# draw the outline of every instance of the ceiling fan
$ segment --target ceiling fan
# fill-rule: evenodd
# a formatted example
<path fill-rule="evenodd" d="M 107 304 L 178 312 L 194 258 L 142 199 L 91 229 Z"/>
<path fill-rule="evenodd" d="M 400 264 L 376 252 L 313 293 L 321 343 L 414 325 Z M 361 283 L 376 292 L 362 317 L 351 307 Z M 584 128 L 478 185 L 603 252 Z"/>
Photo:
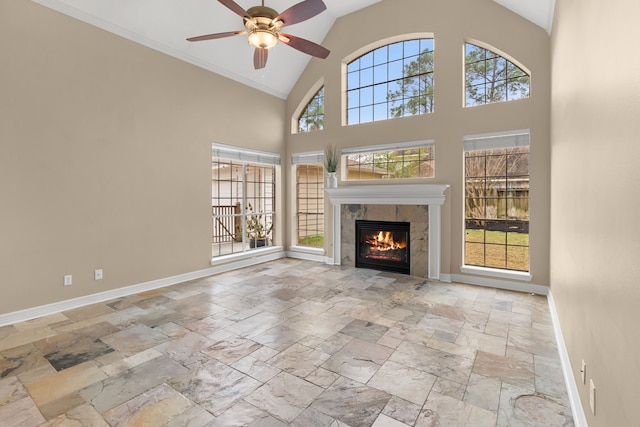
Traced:
<path fill-rule="evenodd" d="M 281 42 L 304 53 L 323 59 L 329 55 L 330 51 L 322 46 L 305 39 L 281 32 L 282 28 L 288 25 L 292 25 L 309 19 L 324 11 L 326 7 L 322 0 L 305 0 L 292 6 L 281 13 L 264 6 L 264 0 L 261 6 L 255 6 L 245 10 L 233 0 L 217 0 L 222 4 L 235 13 L 243 18 L 245 30 L 218 33 L 188 38 L 187 40 L 192 42 L 222 38 L 238 35 L 247 34 L 249 44 L 255 47 L 254 56 L 254 69 L 260 69 L 266 66 L 268 55 L 268 50 Z"/>

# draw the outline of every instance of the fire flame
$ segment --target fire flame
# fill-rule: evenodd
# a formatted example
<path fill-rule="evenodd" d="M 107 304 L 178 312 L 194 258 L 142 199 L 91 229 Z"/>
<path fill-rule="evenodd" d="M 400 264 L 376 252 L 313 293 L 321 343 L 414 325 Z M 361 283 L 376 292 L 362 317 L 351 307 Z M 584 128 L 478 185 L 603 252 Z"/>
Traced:
<path fill-rule="evenodd" d="M 370 245 L 370 249 L 378 251 L 384 251 L 404 249 L 406 246 L 406 242 L 395 242 L 393 238 L 392 232 L 385 232 L 381 231 L 376 235 L 369 237 L 371 238 L 366 239 L 366 243 Z"/>

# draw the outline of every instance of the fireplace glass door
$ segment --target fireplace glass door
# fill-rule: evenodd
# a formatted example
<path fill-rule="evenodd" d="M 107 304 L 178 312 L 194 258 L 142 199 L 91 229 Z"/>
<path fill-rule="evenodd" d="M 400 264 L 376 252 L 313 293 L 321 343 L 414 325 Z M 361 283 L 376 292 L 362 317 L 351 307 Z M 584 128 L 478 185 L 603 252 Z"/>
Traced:
<path fill-rule="evenodd" d="M 356 267 L 366 268 L 410 274 L 410 238 L 409 234 L 410 228 L 408 222 L 373 221 L 356 220 Z"/>

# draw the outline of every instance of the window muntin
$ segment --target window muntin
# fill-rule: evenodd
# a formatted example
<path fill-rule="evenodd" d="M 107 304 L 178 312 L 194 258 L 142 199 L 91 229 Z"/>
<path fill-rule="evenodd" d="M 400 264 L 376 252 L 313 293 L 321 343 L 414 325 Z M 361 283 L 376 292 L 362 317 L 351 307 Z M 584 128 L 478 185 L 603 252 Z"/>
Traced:
<path fill-rule="evenodd" d="M 368 149 L 364 147 L 352 150 L 343 150 L 342 161 L 343 175 L 348 180 L 368 180 L 414 178 L 429 178 L 434 177 L 435 155 L 435 149 L 433 143 L 429 142 L 424 144 L 411 146 L 400 144 L 394 147 L 391 145 L 387 148 L 383 146 Z"/>
<path fill-rule="evenodd" d="M 298 120 L 298 132 L 310 132 L 324 129 L 324 87 L 323 85 L 309 102 L 300 116 Z"/>
<path fill-rule="evenodd" d="M 469 43 L 465 43 L 465 103 L 467 107 L 492 103 L 509 101 L 530 97 L 530 75 L 519 67 L 493 51 Z"/>
<path fill-rule="evenodd" d="M 380 47 L 361 56 L 347 65 L 347 124 L 349 125 L 429 113 L 434 111 L 433 80 L 434 64 L 433 60 L 434 42 L 432 38 L 424 38 L 403 41 Z"/>
<path fill-rule="evenodd" d="M 239 150 L 227 156 L 237 158 L 212 157 L 212 253 L 213 257 L 242 252 L 273 244 L 273 227 L 275 215 L 275 181 L 276 165 L 236 159 L 246 157 L 255 157 L 259 155 Z M 214 146 L 214 153 L 218 152 L 225 156 L 227 147 L 217 150 Z"/>
<path fill-rule="evenodd" d="M 323 165 L 319 163 L 301 164 L 296 165 L 296 195 L 297 245 L 312 247 L 323 248 L 324 244 L 324 174 Z"/>
<path fill-rule="evenodd" d="M 464 265 L 529 272 L 529 145 L 519 147 L 465 150 L 465 232 Z"/>

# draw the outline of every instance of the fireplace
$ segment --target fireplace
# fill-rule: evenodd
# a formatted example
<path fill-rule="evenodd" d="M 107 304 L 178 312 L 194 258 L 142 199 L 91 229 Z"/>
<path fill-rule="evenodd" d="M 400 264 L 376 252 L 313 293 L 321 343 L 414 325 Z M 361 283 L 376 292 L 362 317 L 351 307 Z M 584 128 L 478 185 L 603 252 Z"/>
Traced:
<path fill-rule="evenodd" d="M 440 267 L 441 261 L 442 207 L 445 201 L 445 192 L 449 185 L 445 184 L 386 184 L 382 185 L 349 185 L 336 188 L 325 189 L 333 206 L 333 231 L 331 237 L 333 244 L 331 262 L 336 265 L 355 266 L 355 220 L 381 220 L 410 222 L 411 230 L 410 250 L 411 264 L 411 275 L 439 280 L 441 278 Z"/>
<path fill-rule="evenodd" d="M 356 234 L 355 238 L 356 246 L 355 262 L 356 267 L 410 274 L 410 223 L 404 222 L 355 220 L 355 226 Z"/>

